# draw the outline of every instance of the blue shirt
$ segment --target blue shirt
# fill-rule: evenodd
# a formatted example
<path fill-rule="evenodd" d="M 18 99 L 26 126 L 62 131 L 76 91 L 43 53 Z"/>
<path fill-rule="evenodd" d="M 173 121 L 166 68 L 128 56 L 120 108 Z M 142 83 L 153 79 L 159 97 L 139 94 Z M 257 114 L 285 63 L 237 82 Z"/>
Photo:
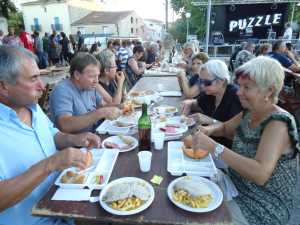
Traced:
<path fill-rule="evenodd" d="M 101 97 L 99 93 L 95 89 L 91 90 L 80 90 L 70 79 L 65 79 L 58 84 L 53 90 L 50 95 L 50 107 L 51 119 L 55 124 L 59 116 L 66 115 L 79 116 L 93 111 L 97 109 L 97 108 L 101 103 Z M 89 131 L 93 132 L 96 128 L 97 124 L 92 125 L 92 126 L 84 128 L 79 132 Z"/>
<path fill-rule="evenodd" d="M 5 105 L 0 103 L 0 139 L 1 143 L 0 154 L 0 181 L 11 179 L 22 174 L 32 166 L 50 156 L 56 152 L 56 148 L 54 138 L 58 131 L 37 104 L 29 107 L 32 113 L 32 128 L 26 125 L 20 120 L 15 111 Z M 0 213 L 0 225 L 35 225 L 39 224 L 48 225 L 53 225 L 64 224 L 62 221 L 57 219 L 44 217 L 36 217 L 31 215 L 31 210 L 34 204 L 38 202 L 46 193 L 53 183 L 57 176 L 57 173 L 52 173 L 29 194 L 21 201 Z"/>
<path fill-rule="evenodd" d="M 126 48 L 120 47 L 118 53 L 117 52 L 118 56 L 117 58 L 119 61 L 119 69 L 122 70 L 126 68 L 126 64 L 128 59 L 128 52 Z"/>
<path fill-rule="evenodd" d="M 281 65 L 286 68 L 289 68 L 293 63 L 288 57 L 282 54 L 275 52 L 271 52 L 270 51 L 269 56 L 275 59 L 280 62 Z"/>

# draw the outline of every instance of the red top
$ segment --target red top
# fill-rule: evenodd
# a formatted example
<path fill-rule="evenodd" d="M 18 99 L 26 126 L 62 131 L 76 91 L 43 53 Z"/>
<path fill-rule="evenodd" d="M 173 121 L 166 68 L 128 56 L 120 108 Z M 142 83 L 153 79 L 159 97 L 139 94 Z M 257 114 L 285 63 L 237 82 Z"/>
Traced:
<path fill-rule="evenodd" d="M 25 48 L 33 52 L 33 43 L 29 33 L 28 33 L 24 31 L 20 33 L 19 37 Z"/>

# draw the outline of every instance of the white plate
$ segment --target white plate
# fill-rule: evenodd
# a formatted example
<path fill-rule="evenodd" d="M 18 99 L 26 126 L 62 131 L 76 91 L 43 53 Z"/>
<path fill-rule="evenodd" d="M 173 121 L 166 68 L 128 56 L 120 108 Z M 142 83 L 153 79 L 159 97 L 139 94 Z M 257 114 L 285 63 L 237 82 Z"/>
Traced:
<path fill-rule="evenodd" d="M 99 201 L 101 206 L 108 212 L 115 215 L 120 215 L 120 216 L 137 214 L 138 213 L 146 209 L 150 206 L 154 199 L 155 194 L 154 189 L 150 183 L 142 179 L 134 177 L 123 177 L 125 178 L 120 178 L 111 182 L 103 188 L 103 189 L 100 194 Z M 103 200 L 103 198 L 107 192 L 110 188 L 111 187 L 115 185 L 122 185 L 122 183 L 127 183 L 130 182 L 140 182 L 144 184 L 147 188 L 149 192 L 150 196 L 150 197 L 145 203 L 135 210 L 125 211 L 116 210 L 108 206 Z"/>
<path fill-rule="evenodd" d="M 146 91 L 137 92 L 140 94 L 137 96 L 132 96 L 130 92 L 127 99 L 132 100 L 137 104 L 141 104 L 143 103 L 150 104 L 152 102 L 158 102 L 160 98 L 160 96 L 158 92 L 150 90 Z M 133 92 L 135 92 L 134 90 Z"/>
<path fill-rule="evenodd" d="M 194 119 L 193 118 L 189 118 L 189 121 L 187 121 L 183 118 L 181 117 L 183 116 L 173 116 L 175 117 L 171 117 L 166 120 L 170 123 L 184 123 L 189 127 L 194 126 L 196 123 Z"/>
<path fill-rule="evenodd" d="M 121 152 L 125 152 L 130 151 L 134 149 L 138 146 L 138 140 L 135 138 L 130 136 L 122 135 L 123 136 L 126 138 L 130 139 L 133 142 L 130 148 L 123 148 L 127 146 L 127 144 L 125 144 L 119 136 L 113 136 L 106 138 L 102 143 L 102 147 L 104 148 L 108 148 L 105 145 L 105 143 L 110 142 L 116 144 L 120 147 L 119 150 Z"/>
<path fill-rule="evenodd" d="M 165 105 L 163 106 L 159 106 L 154 108 L 154 112 L 155 112 L 159 114 L 168 115 L 173 115 L 178 112 L 178 109 L 176 107 L 172 106 Z"/>
<path fill-rule="evenodd" d="M 163 132 L 166 134 L 164 135 L 171 136 L 175 136 L 180 135 L 186 132 L 188 129 L 187 125 L 183 123 L 171 122 L 161 122 L 156 125 L 155 132 Z M 175 125 L 179 127 L 177 128 L 175 128 L 175 132 L 173 133 L 174 132 L 169 132 L 160 130 L 160 128 L 164 128 L 167 125 Z"/>
<path fill-rule="evenodd" d="M 123 115 L 119 117 L 119 118 L 114 121 L 112 121 L 112 125 L 119 128 L 131 128 L 137 126 L 138 120 L 141 115 L 141 112 L 135 112 L 130 115 Z M 122 123 L 123 126 L 118 126 L 117 122 Z"/>
<path fill-rule="evenodd" d="M 187 211 L 199 213 L 209 212 L 212 211 L 220 206 L 223 200 L 223 196 L 222 192 L 218 186 L 214 183 L 208 179 L 196 176 L 183 176 L 185 177 L 180 177 L 172 181 L 169 185 L 167 191 L 168 196 L 171 201 L 178 207 Z M 192 179 L 198 181 L 207 185 L 210 189 L 212 193 L 212 200 L 208 206 L 207 208 L 193 208 L 178 202 L 175 202 L 172 195 L 174 190 L 174 186 L 180 179 Z"/>

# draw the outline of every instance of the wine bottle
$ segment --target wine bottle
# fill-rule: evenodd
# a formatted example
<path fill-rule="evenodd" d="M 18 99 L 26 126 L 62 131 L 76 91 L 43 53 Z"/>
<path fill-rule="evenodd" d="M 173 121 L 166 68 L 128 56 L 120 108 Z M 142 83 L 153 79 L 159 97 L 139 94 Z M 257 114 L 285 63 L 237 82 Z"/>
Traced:
<path fill-rule="evenodd" d="M 139 145 L 139 151 L 151 151 L 151 120 L 149 114 L 148 116 L 147 108 L 147 104 L 143 103 L 142 106 L 142 114 L 138 121 L 138 127 Z"/>

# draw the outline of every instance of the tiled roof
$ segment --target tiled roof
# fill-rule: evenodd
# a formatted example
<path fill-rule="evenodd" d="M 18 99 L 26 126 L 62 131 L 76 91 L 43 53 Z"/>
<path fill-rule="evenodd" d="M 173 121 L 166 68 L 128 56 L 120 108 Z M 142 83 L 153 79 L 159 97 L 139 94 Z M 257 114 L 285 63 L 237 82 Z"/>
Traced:
<path fill-rule="evenodd" d="M 101 24 L 114 24 L 118 22 L 129 15 L 135 12 L 133 11 L 117 11 L 119 12 L 113 11 L 101 11 L 97 12 L 92 12 L 84 17 L 72 23 L 72 25 L 82 25 Z"/>
<path fill-rule="evenodd" d="M 144 20 L 155 23 L 159 24 L 163 24 L 164 22 L 161 21 L 156 19 L 144 19 Z"/>

